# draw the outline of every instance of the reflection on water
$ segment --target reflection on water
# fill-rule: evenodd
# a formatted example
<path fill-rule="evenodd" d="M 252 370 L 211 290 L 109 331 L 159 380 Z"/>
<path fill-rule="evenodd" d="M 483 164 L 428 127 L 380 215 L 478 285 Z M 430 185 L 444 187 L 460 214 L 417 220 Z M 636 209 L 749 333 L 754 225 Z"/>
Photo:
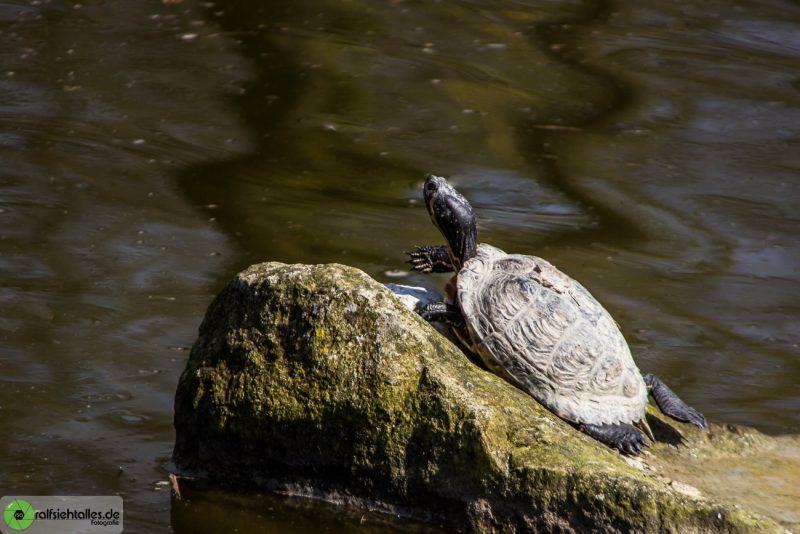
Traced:
<path fill-rule="evenodd" d="M 411 534 L 439 534 L 446 531 L 440 527 L 407 519 L 401 520 L 390 514 L 369 511 L 349 505 L 335 505 L 311 499 L 300 499 L 270 494 L 247 494 L 206 489 L 201 491 L 190 492 L 185 500 L 173 502 L 170 519 L 172 529 L 178 532 L 228 532 L 233 527 L 239 531 L 257 534 L 305 534 L 311 532 L 362 533 Z"/>
<path fill-rule="evenodd" d="M 126 524 L 134 531 L 165 529 L 170 522 L 168 497 L 159 484 L 171 451 L 173 390 L 206 304 L 228 276 L 255 261 L 340 262 L 356 265 L 382 281 L 403 266 L 403 249 L 440 240 L 419 200 L 422 177 L 429 172 L 450 176 L 478 210 L 480 238 L 511 251 L 545 256 L 589 287 L 619 320 L 642 369 L 655 372 L 710 418 L 748 424 L 773 433 L 800 432 L 800 246 L 798 242 L 800 139 L 799 6 L 784 2 L 639 2 L 632 5 L 497 2 L 220 2 L 201 5 L 187 0 L 175 3 L 96 2 L 91 5 L 41 2 L 0 4 L 0 377 L 0 421 L 8 430 L 0 451 L 5 493 L 122 493 L 126 503 Z M 405 282 L 432 287 L 442 281 L 409 274 Z M 260 525 L 257 510 L 240 524 Z"/>
<path fill-rule="evenodd" d="M 154 491 L 170 453 L 172 400 L 176 379 L 213 287 L 234 253 L 228 238 L 175 191 L 174 174 L 186 165 L 228 157 L 246 150 L 240 125 L 225 98 L 242 79 L 246 64 L 225 39 L 201 39 L 191 44 L 180 38 L 184 33 L 208 34 L 202 11 L 184 11 L 162 14 L 136 2 L 106 2 L 100 5 L 34 3 L 0 4 L 0 161 L 0 353 L 0 419 L 6 435 L 0 443 L 0 469 L 3 494 L 122 494 L 126 507 L 126 523 L 136 531 L 167 524 L 168 494 Z"/>

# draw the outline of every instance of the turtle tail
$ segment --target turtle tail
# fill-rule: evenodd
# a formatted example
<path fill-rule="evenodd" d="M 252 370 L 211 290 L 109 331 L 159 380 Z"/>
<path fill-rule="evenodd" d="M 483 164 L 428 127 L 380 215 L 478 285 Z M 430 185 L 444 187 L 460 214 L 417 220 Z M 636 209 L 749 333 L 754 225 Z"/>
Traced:
<path fill-rule="evenodd" d="M 655 442 L 655 438 L 651 429 L 646 419 L 646 415 L 639 421 L 635 423 L 634 422 L 634 426 L 645 434 L 649 438 L 651 442 Z"/>

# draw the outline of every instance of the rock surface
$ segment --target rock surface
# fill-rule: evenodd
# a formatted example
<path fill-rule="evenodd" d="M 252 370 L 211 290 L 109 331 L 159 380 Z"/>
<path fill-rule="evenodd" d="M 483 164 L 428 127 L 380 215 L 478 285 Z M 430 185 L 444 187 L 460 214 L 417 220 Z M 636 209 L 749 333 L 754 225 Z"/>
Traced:
<path fill-rule="evenodd" d="M 471 363 L 464 354 L 403 304 L 392 292 L 357 269 L 338 265 L 290 265 L 267 263 L 253 266 L 236 276 L 209 307 L 176 393 L 174 462 L 179 473 L 227 484 L 255 486 L 289 494 L 309 496 L 443 522 L 452 528 L 487 532 L 567 531 L 782 532 L 787 527 L 800 521 L 792 507 L 799 501 L 800 445 L 796 438 L 770 438 L 752 430 L 713 425 L 709 434 L 653 415 L 649 418 L 659 439 L 675 443 L 681 433 L 685 444 L 656 443 L 642 458 L 627 458 L 589 438 L 551 414 L 525 393 Z M 765 491 L 750 492 L 754 476 Z M 770 490 L 781 505 L 768 503 Z M 750 472 L 735 471 L 741 461 Z"/>

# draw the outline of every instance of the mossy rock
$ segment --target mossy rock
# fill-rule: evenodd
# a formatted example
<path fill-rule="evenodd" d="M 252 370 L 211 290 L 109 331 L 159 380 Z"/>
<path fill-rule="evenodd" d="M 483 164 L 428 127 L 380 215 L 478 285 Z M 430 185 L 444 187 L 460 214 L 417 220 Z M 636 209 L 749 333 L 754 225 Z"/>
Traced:
<path fill-rule="evenodd" d="M 700 493 L 696 480 L 693 486 L 665 477 L 670 468 L 717 446 L 714 440 L 688 427 L 651 418 L 660 433 L 674 440 L 679 432 L 690 446 L 656 445 L 641 459 L 628 459 L 588 437 L 551 414 L 527 394 L 475 365 L 455 346 L 405 306 L 392 292 L 357 269 L 340 265 L 291 265 L 268 263 L 253 266 L 236 276 L 210 305 L 178 387 L 175 406 L 176 443 L 173 460 L 179 472 L 226 484 L 256 486 L 290 494 L 306 495 L 443 522 L 456 529 L 489 532 L 568 531 L 707 532 L 781 532 L 784 528 L 770 519 Z M 716 425 L 709 436 L 727 435 L 737 436 Z M 727 446 L 726 454 L 738 455 L 736 446 Z"/>

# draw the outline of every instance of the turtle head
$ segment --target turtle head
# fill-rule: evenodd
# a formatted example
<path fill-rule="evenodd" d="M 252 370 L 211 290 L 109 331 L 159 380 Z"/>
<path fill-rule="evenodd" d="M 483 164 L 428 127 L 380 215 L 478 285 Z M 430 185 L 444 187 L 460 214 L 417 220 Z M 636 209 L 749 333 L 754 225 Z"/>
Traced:
<path fill-rule="evenodd" d="M 457 273 L 466 261 L 476 255 L 477 249 L 477 237 L 476 220 L 471 206 L 468 201 L 443 178 L 432 175 L 427 175 L 423 189 L 425 204 L 432 221 L 446 239 L 452 262 Z"/>

